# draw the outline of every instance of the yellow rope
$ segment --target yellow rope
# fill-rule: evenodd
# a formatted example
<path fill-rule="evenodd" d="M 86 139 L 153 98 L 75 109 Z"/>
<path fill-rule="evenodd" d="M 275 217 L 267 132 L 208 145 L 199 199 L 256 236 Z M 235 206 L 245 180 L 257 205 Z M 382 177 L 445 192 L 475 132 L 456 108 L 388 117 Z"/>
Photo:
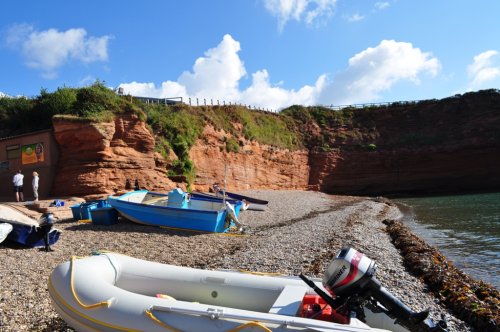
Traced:
<path fill-rule="evenodd" d="M 111 305 L 111 301 L 104 301 L 88 305 L 84 304 L 79 298 L 76 293 L 74 286 L 74 262 L 75 258 L 79 258 L 81 257 L 72 256 L 71 262 L 70 283 L 72 294 L 77 303 L 82 307 L 86 309 L 91 309 L 99 307 L 104 307 L 102 306 L 108 307 Z"/>
<path fill-rule="evenodd" d="M 77 321 L 80 324 L 85 326 L 87 330 L 100 331 L 104 329 L 96 329 L 90 326 L 85 322 L 78 318 L 82 318 L 94 323 L 117 330 L 129 332 L 141 332 L 138 330 L 134 330 L 127 328 L 109 324 L 109 323 L 97 320 L 80 312 L 67 303 L 61 296 L 54 287 L 52 283 L 51 277 L 49 277 L 48 285 L 49 289 L 49 293 L 55 297 L 59 303 L 55 302 L 57 306 L 73 319 Z"/>
<path fill-rule="evenodd" d="M 182 331 L 171 326 L 165 323 L 160 320 L 149 310 L 145 310 L 146 315 L 152 320 L 156 323 L 163 327 L 164 327 L 171 331 L 176 332 L 182 332 Z"/>
<path fill-rule="evenodd" d="M 252 321 L 254 322 L 250 322 L 242 324 L 235 328 L 227 331 L 228 332 L 236 332 L 241 330 L 245 328 L 250 326 L 253 327 L 258 327 L 267 332 L 272 332 L 272 331 L 261 323 L 256 321 Z"/>
<path fill-rule="evenodd" d="M 286 274 L 280 273 L 262 272 L 257 272 L 240 269 L 236 270 L 241 273 L 249 274 L 251 275 L 268 276 L 283 276 Z"/>

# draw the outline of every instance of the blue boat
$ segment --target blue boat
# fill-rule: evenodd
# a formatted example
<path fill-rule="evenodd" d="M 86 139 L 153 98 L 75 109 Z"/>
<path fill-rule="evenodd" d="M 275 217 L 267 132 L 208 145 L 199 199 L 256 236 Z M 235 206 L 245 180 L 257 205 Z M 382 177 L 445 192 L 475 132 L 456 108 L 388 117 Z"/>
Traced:
<path fill-rule="evenodd" d="M 217 190 L 215 194 L 213 193 L 209 193 L 193 192 L 192 195 L 194 197 L 202 197 L 222 200 L 225 195 L 226 200 L 238 201 L 242 201 L 244 205 L 244 209 L 256 211 L 264 211 L 268 205 L 268 201 L 262 200 L 247 196 L 231 192 L 221 190 Z"/>
<path fill-rule="evenodd" d="M 31 225 L 26 225 L 14 223 L 10 223 L 13 227 L 12 231 L 7 236 L 6 240 L 29 247 L 41 247 L 45 246 L 44 240 L 43 238 L 44 234 L 39 227 Z M 56 229 L 52 229 L 49 233 L 49 245 L 53 245 L 57 242 L 60 236 L 60 230 Z"/>
<path fill-rule="evenodd" d="M 118 197 L 114 196 L 109 196 L 107 200 L 109 205 L 114 208 L 124 217 L 134 222 L 142 224 L 194 230 L 208 232 L 215 232 L 219 233 L 228 231 L 233 224 L 241 229 L 241 225 L 237 219 L 242 205 L 242 201 L 229 201 L 225 202 L 220 199 L 201 197 L 191 197 L 191 195 L 177 188 L 171 191 L 167 194 L 152 192 L 145 190 L 132 191 Z"/>

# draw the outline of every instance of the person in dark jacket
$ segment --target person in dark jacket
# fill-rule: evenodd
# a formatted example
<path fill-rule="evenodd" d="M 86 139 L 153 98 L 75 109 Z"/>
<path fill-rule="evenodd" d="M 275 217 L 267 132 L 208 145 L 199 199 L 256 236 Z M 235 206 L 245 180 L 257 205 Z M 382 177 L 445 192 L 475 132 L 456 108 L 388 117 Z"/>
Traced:
<path fill-rule="evenodd" d="M 49 234 L 53 226 L 54 222 L 54 217 L 52 213 L 44 213 L 41 217 L 39 222 L 41 235 L 42 235 L 44 240 L 45 246 L 45 251 L 48 252 L 55 251 L 50 246 L 49 238 Z"/>

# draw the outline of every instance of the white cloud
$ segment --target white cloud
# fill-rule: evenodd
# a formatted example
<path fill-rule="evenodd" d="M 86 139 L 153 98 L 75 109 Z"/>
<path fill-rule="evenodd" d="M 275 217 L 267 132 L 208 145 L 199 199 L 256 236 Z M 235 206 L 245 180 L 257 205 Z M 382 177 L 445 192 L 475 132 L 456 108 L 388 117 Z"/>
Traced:
<path fill-rule="evenodd" d="M 168 81 L 162 83 L 160 87 L 156 88 L 155 83 L 140 83 L 134 81 L 130 83 L 123 83 L 118 86 L 123 88 L 124 94 L 129 94 L 134 96 L 149 97 L 161 98 L 174 97 L 189 97 L 185 87 L 176 82 Z"/>
<path fill-rule="evenodd" d="M 238 55 L 240 48 L 239 42 L 235 41 L 230 35 L 226 34 L 221 42 L 218 46 L 205 52 L 205 56 L 196 59 L 192 71 L 186 71 L 182 73 L 176 82 L 170 81 L 163 82 L 160 88 L 156 88 L 154 83 L 140 83 L 136 82 L 120 84 L 126 94 L 142 96 L 163 98 L 177 96 L 199 98 L 223 97 L 226 101 L 236 101 L 240 99 L 238 86 L 239 82 L 246 74 L 244 65 Z"/>
<path fill-rule="evenodd" d="M 473 59 L 473 63 L 469 65 L 467 70 L 469 77 L 471 80 L 470 85 L 470 89 L 477 89 L 483 87 L 485 83 L 489 82 L 497 78 L 500 78 L 500 66 L 498 65 L 495 66 L 493 62 L 494 58 L 498 56 L 498 52 L 494 50 L 489 50 L 477 55 Z"/>
<path fill-rule="evenodd" d="M 347 17 L 347 20 L 350 22 L 357 22 L 362 20 L 366 17 L 365 16 L 358 14 L 360 13 L 356 13 L 352 15 Z"/>
<path fill-rule="evenodd" d="M 20 51 L 25 59 L 26 65 L 29 67 L 40 70 L 44 78 L 54 78 L 57 74 L 57 70 L 70 61 L 78 61 L 84 63 L 89 63 L 97 61 L 106 61 L 108 58 L 108 43 L 111 37 L 109 36 L 97 37 L 87 36 L 86 29 L 70 29 L 66 31 L 59 31 L 55 29 L 51 29 L 43 31 L 36 31 L 33 26 L 24 24 L 11 27 L 8 32 L 7 43 L 12 47 Z"/>
<path fill-rule="evenodd" d="M 383 40 L 379 45 L 373 48 L 368 48 L 350 58 L 348 68 L 333 79 L 322 91 L 319 102 L 326 104 L 346 104 L 375 101 L 380 98 L 379 92 L 388 90 L 400 81 L 410 81 L 416 84 L 420 83 L 419 75 L 424 73 L 433 76 L 437 74 L 441 67 L 439 61 L 429 53 L 423 52 L 409 43 L 390 40 Z"/>
<path fill-rule="evenodd" d="M 269 73 L 266 69 L 259 70 L 253 73 L 251 84 L 245 89 L 239 89 L 239 82 L 247 75 L 243 61 L 239 58 L 240 44 L 229 35 L 225 35 L 219 45 L 207 51 L 204 56 L 197 59 L 191 71 L 182 72 L 177 81 L 165 81 L 157 88 L 154 83 L 133 82 L 120 84 L 126 94 L 140 96 L 164 98 L 171 97 L 210 99 L 255 106 L 267 109 L 280 109 L 295 104 L 307 105 L 357 103 L 375 101 L 380 98 L 379 93 L 389 89 L 400 81 L 410 81 L 418 85 L 420 74 L 436 75 L 440 68 L 439 61 L 429 53 L 425 53 L 408 43 L 385 40 L 375 47 L 367 49 L 353 56 L 349 61 L 349 66 L 342 72 L 329 80 L 327 74 L 321 74 L 313 85 L 305 85 L 297 89 L 284 89 L 282 81 L 272 84 Z M 192 104 L 196 103 L 193 99 Z"/>
<path fill-rule="evenodd" d="M 375 4 L 375 8 L 380 10 L 388 8 L 390 5 L 390 3 L 388 2 L 376 2 Z"/>
<path fill-rule="evenodd" d="M 301 21 L 307 22 L 305 24 L 312 25 L 322 21 L 322 19 L 327 19 L 333 15 L 337 0 L 263 0 L 266 9 L 274 16 L 278 19 L 278 30 L 281 32 L 288 21 L 293 20 L 300 22 Z"/>
<path fill-rule="evenodd" d="M 220 44 L 216 47 L 208 50 L 203 57 L 198 58 L 195 62 L 192 72 L 185 71 L 178 79 L 178 83 L 185 87 L 188 94 L 195 97 L 221 95 L 225 96 L 229 99 L 238 98 L 238 81 L 247 74 L 242 60 L 239 58 L 238 53 L 241 50 L 240 43 L 236 41 L 228 34 L 226 34 Z"/>
<path fill-rule="evenodd" d="M 252 84 L 241 93 L 241 99 L 247 104 L 254 105 L 258 107 L 265 108 L 278 109 L 296 104 L 305 105 L 314 105 L 319 94 L 323 88 L 326 81 L 326 75 L 321 75 L 317 80 L 314 86 L 305 85 L 297 91 L 293 90 L 287 90 L 277 86 L 273 86 L 269 81 L 269 75 L 267 70 L 262 70 L 252 74 Z"/>
<path fill-rule="evenodd" d="M 279 87 L 282 82 L 271 84 L 267 70 L 261 70 L 252 74 L 252 81 L 250 86 L 243 90 L 239 90 L 239 82 L 247 74 L 243 62 L 239 57 L 240 44 L 229 35 L 225 35 L 218 46 L 205 52 L 205 56 L 197 59 L 192 70 L 183 72 L 176 82 L 172 81 L 163 82 L 160 87 L 156 87 L 154 83 L 143 83 L 137 82 L 123 83 L 118 86 L 123 88 L 124 94 L 139 96 L 163 98 L 174 97 L 192 98 L 194 106 L 196 97 L 200 100 L 214 98 L 222 101 L 242 104 L 269 109 L 279 109 L 294 104 L 310 105 L 314 103 L 326 80 L 326 76 L 320 76 L 314 86 L 305 86 L 296 91 Z"/>

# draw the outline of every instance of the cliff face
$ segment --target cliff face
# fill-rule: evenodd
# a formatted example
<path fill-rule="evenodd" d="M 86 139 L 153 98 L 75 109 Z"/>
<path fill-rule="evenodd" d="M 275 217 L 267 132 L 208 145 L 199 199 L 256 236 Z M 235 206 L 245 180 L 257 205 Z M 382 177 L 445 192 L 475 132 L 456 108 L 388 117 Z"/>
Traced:
<path fill-rule="evenodd" d="M 304 189 L 308 188 L 309 175 L 308 154 L 306 150 L 292 152 L 278 149 L 252 141 L 247 141 L 240 137 L 240 151 L 227 153 L 225 149 L 224 139 L 227 135 L 222 131 L 215 131 L 212 126 L 206 126 L 203 135 L 203 139 L 198 141 L 190 151 L 190 156 L 196 167 L 196 178 L 194 184 L 195 190 L 207 191 L 214 182 L 223 183 L 226 173 L 226 187 L 231 190 L 239 190 L 263 188 L 272 189 Z"/>
<path fill-rule="evenodd" d="M 114 122 L 100 123 L 78 122 L 55 118 L 53 123 L 55 138 L 59 146 L 60 155 L 52 192 L 53 196 L 68 195 L 78 195 L 113 194 L 124 191 L 127 179 L 134 185 L 136 178 L 141 186 L 152 190 L 165 191 L 177 186 L 166 177 L 163 158 L 154 152 L 154 138 L 149 132 L 143 122 L 138 120 L 136 116 L 130 114 L 117 117 Z"/>
<path fill-rule="evenodd" d="M 329 193 L 334 193 L 364 195 L 451 193 L 460 193 L 468 191 L 496 190 L 500 189 L 500 173 L 498 169 L 500 162 L 500 147 L 490 147 L 480 148 L 463 147 L 455 149 L 438 149 L 398 150 L 379 152 L 360 152 L 348 151 L 340 153 L 311 153 L 311 176 L 310 181 L 311 187 L 317 190 Z"/>
<path fill-rule="evenodd" d="M 346 137 L 338 129 L 330 142 L 333 152 L 311 152 L 309 161 L 311 169 L 310 185 L 315 189 L 330 193 L 343 193 L 367 195 L 417 193 L 457 193 L 469 191 L 496 190 L 500 189 L 500 162 L 500 93 L 486 91 L 437 101 L 431 101 L 420 104 L 396 106 L 360 113 L 350 128 L 342 128 L 348 132 L 358 132 L 358 138 Z M 366 149 L 368 144 L 373 144 L 373 150 Z"/>
<path fill-rule="evenodd" d="M 136 178 L 141 187 L 156 191 L 164 192 L 179 186 L 185 189 L 185 183 L 173 183 L 166 175 L 166 162 L 160 154 L 154 152 L 154 138 L 147 129 L 144 123 L 131 114 L 115 118 L 115 122 L 103 123 L 76 122 L 62 119 L 53 120 L 55 138 L 59 146 L 60 156 L 52 192 L 54 196 L 69 195 L 84 196 L 120 193 L 124 191 L 126 180 L 130 180 L 132 187 Z M 308 151 L 293 152 L 280 150 L 253 142 L 245 142 L 238 153 L 226 153 L 224 139 L 228 135 L 222 131 L 215 131 L 210 125 L 204 129 L 203 139 L 198 140 L 190 151 L 190 159 L 194 162 L 196 169 L 196 177 L 192 186 L 194 190 L 207 191 L 216 182 L 223 183 L 226 171 L 227 188 L 233 190 L 241 190 L 253 188 L 291 189 L 306 189 L 309 181 Z"/>
<path fill-rule="evenodd" d="M 239 137 L 231 137 L 239 142 L 239 152 L 227 152 L 225 143 L 230 134 L 217 130 L 207 124 L 202 135 L 188 153 L 195 166 L 196 176 L 192 184 L 193 190 L 207 191 L 214 182 L 224 183 L 224 174 L 228 190 L 239 190 L 263 188 L 280 189 L 311 189 L 331 193 L 367 195 L 418 193 L 453 193 L 477 190 L 498 190 L 500 184 L 500 92 L 479 92 L 437 101 L 406 105 L 397 105 L 369 110 L 354 110 L 349 123 L 335 127 L 313 122 L 303 123 L 302 133 L 316 143 L 304 150 L 292 152 Z M 143 122 L 133 115 L 120 115 L 113 122 L 96 124 L 59 119 L 53 120 L 55 138 L 59 145 L 60 157 L 52 192 L 53 196 L 111 194 L 124 191 L 127 178 L 133 184 L 137 178 L 141 187 L 159 191 L 167 191 L 178 186 L 185 188 L 185 183 L 174 183 L 166 177 L 167 163 L 154 149 L 155 141 Z"/>

